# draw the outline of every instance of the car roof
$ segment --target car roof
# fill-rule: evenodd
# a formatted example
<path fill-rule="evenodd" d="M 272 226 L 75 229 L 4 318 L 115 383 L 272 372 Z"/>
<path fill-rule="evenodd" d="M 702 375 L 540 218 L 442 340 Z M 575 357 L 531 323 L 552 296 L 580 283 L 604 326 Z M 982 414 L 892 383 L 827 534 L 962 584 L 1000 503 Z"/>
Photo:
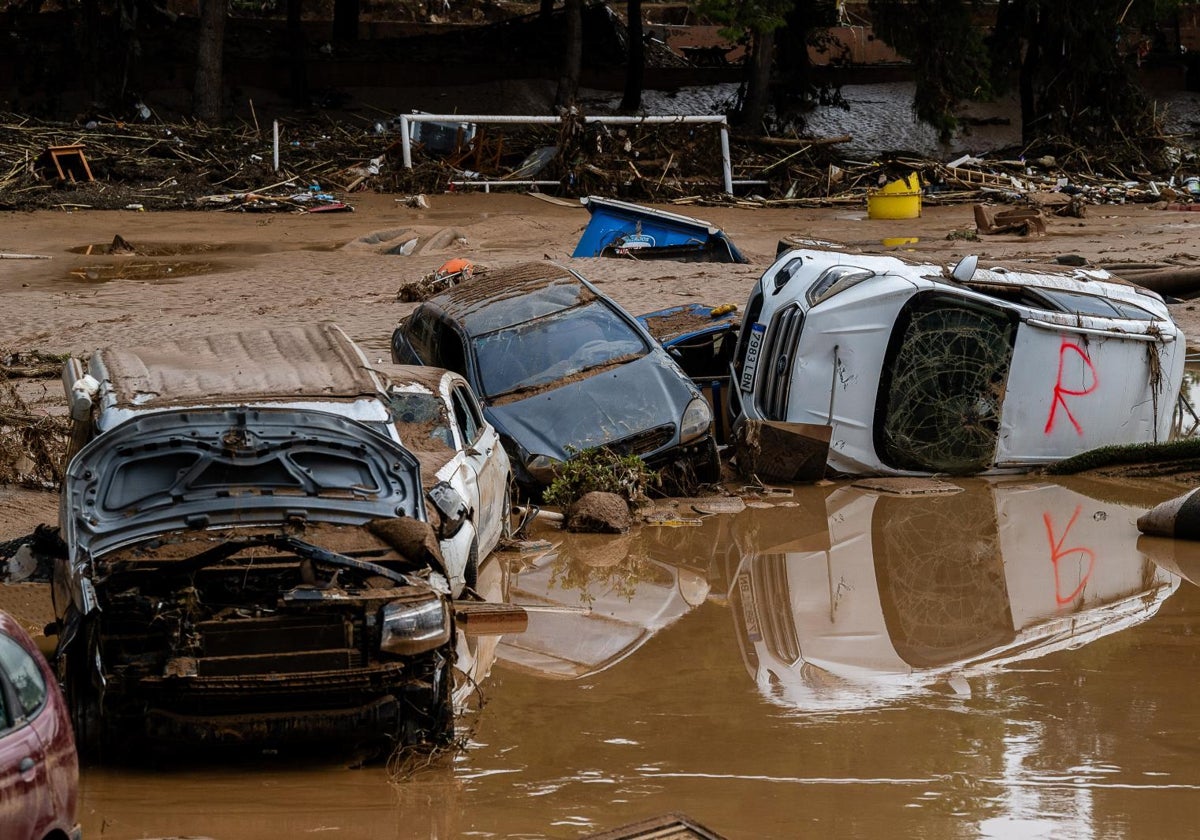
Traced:
<path fill-rule="evenodd" d="M 597 291 L 575 272 L 550 261 L 525 263 L 480 274 L 430 299 L 429 303 L 460 324 L 469 336 L 477 336 L 557 312 L 599 297 Z"/>
<path fill-rule="evenodd" d="M 459 375 L 446 369 L 434 366 L 416 365 L 404 365 L 380 361 L 372 365 L 375 371 L 384 376 L 388 384 L 402 387 L 416 385 L 434 394 L 439 393 L 441 384 L 447 375 L 454 379 L 462 379 Z"/>
<path fill-rule="evenodd" d="M 100 348 L 90 358 L 89 373 L 102 382 L 109 382 L 110 398 L 117 407 L 138 408 L 236 400 L 319 399 L 355 398 L 379 394 L 380 384 L 362 352 L 339 326 L 327 321 L 317 324 L 177 338 L 142 347 Z"/>

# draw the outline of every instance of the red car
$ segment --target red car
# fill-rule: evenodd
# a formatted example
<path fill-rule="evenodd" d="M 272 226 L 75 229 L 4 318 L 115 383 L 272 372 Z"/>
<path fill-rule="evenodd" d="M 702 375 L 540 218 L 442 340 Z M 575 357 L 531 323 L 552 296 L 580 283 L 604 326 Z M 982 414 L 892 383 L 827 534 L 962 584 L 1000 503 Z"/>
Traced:
<path fill-rule="evenodd" d="M 10 615 L 0 611 L 0 834 L 7 840 L 78 840 L 82 831 L 76 820 L 78 797 L 78 762 L 70 718 L 55 676 L 31 637 Z"/>

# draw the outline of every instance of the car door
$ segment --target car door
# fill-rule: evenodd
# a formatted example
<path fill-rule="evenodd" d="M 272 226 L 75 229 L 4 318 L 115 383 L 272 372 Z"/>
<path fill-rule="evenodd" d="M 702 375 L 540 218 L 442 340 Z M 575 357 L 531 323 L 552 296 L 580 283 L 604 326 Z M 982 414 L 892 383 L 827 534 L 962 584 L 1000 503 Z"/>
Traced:
<path fill-rule="evenodd" d="M 505 508 L 505 494 L 507 487 L 506 457 L 502 456 L 498 436 L 494 428 L 484 420 L 481 408 L 468 385 L 461 380 L 454 383 L 451 390 L 451 399 L 456 421 L 463 435 L 466 460 L 473 472 L 478 491 L 479 507 L 476 513 L 476 528 L 479 533 L 480 560 L 493 548 L 501 536 L 507 512 Z"/>
<path fill-rule="evenodd" d="M 54 816 L 49 773 L 44 747 L 30 719 L 46 705 L 47 687 L 36 661 L 19 643 L 0 631 L 0 760 L 0 821 L 4 837 L 19 840 L 26 838 L 41 838 L 43 830 Z"/>

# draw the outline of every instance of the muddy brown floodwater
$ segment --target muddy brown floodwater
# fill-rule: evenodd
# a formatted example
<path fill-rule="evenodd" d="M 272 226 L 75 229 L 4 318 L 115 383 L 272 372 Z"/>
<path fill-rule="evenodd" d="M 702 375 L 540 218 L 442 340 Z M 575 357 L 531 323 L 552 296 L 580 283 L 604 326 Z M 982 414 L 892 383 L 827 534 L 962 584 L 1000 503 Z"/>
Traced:
<path fill-rule="evenodd" d="M 1135 518 L 1175 490 L 1156 484 L 976 479 L 956 482 L 957 493 L 904 497 L 849 486 L 796 487 L 792 496 L 684 526 L 648 526 L 617 540 L 535 533 L 562 543 L 544 556 L 496 555 L 482 577 L 492 596 L 541 607 L 522 634 L 474 639 L 476 691 L 461 722 L 470 734 L 465 748 L 397 780 L 387 770 L 295 761 L 196 767 L 84 770 L 83 809 L 88 835 L 123 838 L 194 835 L 225 839 L 319 835 L 356 838 L 573 837 L 663 812 L 683 811 L 730 838 L 1071 838 L 1192 836 L 1200 782 L 1199 711 L 1191 697 L 1200 656 L 1200 592 L 1180 574 L 1200 581 L 1200 550 L 1137 536 Z"/>
<path fill-rule="evenodd" d="M 572 838 L 665 812 L 682 811 L 730 838 L 1092 838 L 1194 837 L 1200 788 L 1200 707 L 1193 700 L 1200 641 L 1200 547 L 1138 537 L 1136 516 L 1183 489 L 1164 482 L 1025 478 L 956 480 L 947 494 L 904 496 L 834 482 L 748 502 L 741 512 L 701 515 L 684 502 L 673 519 L 617 537 L 574 536 L 541 526 L 531 535 L 558 544 L 552 552 L 495 554 L 481 571 L 481 587 L 494 599 L 535 606 L 525 633 L 463 639 L 462 747 L 422 766 L 350 768 L 348 760 L 268 755 L 197 766 L 181 748 L 171 763 L 83 769 L 81 815 L 86 837 L 336 838 Z M 0 252 L 43 253 L 51 260 L 0 263 L 0 333 L 5 349 L 82 353 L 100 345 L 330 318 L 382 356 L 395 321 L 413 306 L 395 301 L 395 290 L 454 255 L 497 266 L 548 256 L 570 262 L 631 310 L 642 312 L 690 301 L 742 304 L 781 235 L 806 235 L 879 249 L 882 238 L 915 236 L 914 252 L 927 257 L 1046 258 L 1073 252 L 1095 259 L 1154 261 L 1188 252 L 1200 215 L 1133 207 L 1091 208 L 1087 220 L 1050 220 L 1050 236 L 962 242 L 947 235 L 972 226 L 970 206 L 931 208 L 909 223 L 867 220 L 862 208 L 794 211 L 675 207 L 718 224 L 753 261 L 749 267 L 568 259 L 587 213 L 521 196 L 430 196 L 430 210 L 409 209 L 387 196 L 364 196 L 354 214 L 268 217 L 226 213 L 9 213 L 0 227 Z M 0 487 L 0 540 L 55 517 L 56 497 Z M 33 627 L 49 607 L 44 587 L 8 586 L 0 597 Z M 22 384 L 35 410 L 62 412 L 57 382 Z M 119 269 L 121 261 L 206 265 L 204 273 Z M 141 253 L 105 254 L 100 246 L 119 234 Z M 416 237 L 411 257 L 384 251 Z M 1174 307 L 1187 330 L 1190 303 Z"/>

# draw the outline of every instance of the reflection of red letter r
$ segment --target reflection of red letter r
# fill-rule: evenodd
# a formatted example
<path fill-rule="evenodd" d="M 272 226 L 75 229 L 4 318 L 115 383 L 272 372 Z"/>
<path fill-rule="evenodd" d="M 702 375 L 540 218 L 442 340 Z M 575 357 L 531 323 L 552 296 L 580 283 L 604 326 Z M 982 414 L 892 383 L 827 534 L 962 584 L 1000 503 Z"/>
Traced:
<path fill-rule="evenodd" d="M 1051 434 L 1054 425 L 1057 409 L 1061 405 L 1068 419 L 1078 434 L 1083 436 L 1083 430 L 1066 403 L 1065 396 L 1082 396 L 1092 393 L 1098 386 L 1098 378 L 1094 367 L 1085 350 L 1075 344 L 1064 339 L 1060 347 L 1057 375 L 1053 393 L 1053 401 L 1044 431 L 1045 434 Z M 1091 375 L 1091 384 L 1081 390 L 1073 390 L 1063 386 L 1064 359 L 1068 350 L 1075 352 Z"/>
<path fill-rule="evenodd" d="M 1071 603 L 1082 591 L 1091 575 L 1095 561 L 1095 552 L 1085 546 L 1063 547 L 1069 533 L 1081 512 L 1081 506 L 1077 506 L 1060 539 L 1056 543 L 1050 514 L 1046 511 L 1043 515 L 1050 551 L 1050 557 L 1054 570 L 1056 605 L 1063 606 Z M 1077 552 L 1087 559 L 1087 569 L 1082 576 L 1079 583 L 1071 593 L 1063 594 L 1059 566 L 1059 561 Z"/>

